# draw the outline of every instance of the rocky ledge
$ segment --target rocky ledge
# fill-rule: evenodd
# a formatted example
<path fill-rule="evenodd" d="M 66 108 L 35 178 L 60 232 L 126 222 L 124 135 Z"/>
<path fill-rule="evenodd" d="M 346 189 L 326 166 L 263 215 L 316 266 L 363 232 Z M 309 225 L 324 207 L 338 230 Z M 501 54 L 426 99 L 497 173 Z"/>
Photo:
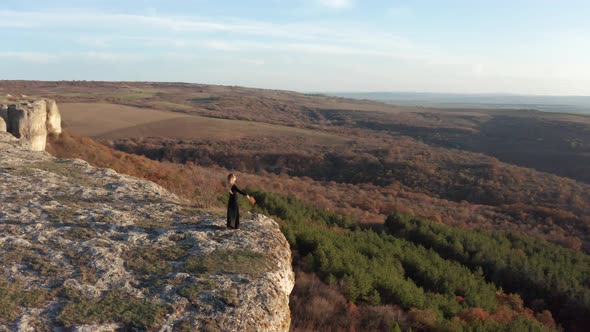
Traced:
<path fill-rule="evenodd" d="M 288 297 L 294 284 L 289 245 L 274 221 L 262 215 L 245 215 L 240 231 L 227 230 L 222 217 L 186 207 L 171 193 L 151 182 L 119 174 L 112 170 L 95 168 L 80 160 L 58 160 L 43 152 L 28 151 L 11 134 L 0 133 L 0 330 L 37 331 L 61 330 L 88 331 L 137 330 L 178 331 L 288 331 L 290 323 Z"/>

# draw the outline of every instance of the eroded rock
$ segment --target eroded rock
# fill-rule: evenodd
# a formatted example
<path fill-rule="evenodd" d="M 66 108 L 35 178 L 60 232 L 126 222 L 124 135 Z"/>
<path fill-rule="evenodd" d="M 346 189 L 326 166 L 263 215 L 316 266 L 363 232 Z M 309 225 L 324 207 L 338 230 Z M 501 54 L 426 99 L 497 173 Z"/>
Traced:
<path fill-rule="evenodd" d="M 58 108 L 57 103 L 53 100 L 49 99 L 45 99 L 47 111 L 47 122 L 46 126 L 48 134 L 61 134 L 62 130 L 61 125 L 61 115 Z"/>
<path fill-rule="evenodd" d="M 8 116 L 7 127 L 9 132 L 30 146 L 30 149 L 34 151 L 41 151 L 45 150 L 47 133 L 46 122 L 47 124 L 47 112 L 45 100 L 40 100 L 32 103 L 11 104 L 8 108 Z"/>
<path fill-rule="evenodd" d="M 61 117 L 59 110 L 55 101 L 48 99 L 41 100 L 27 99 L 22 99 L 3 102 L 0 106 L 0 116 L 6 124 L 6 131 L 18 138 L 30 149 L 34 151 L 41 151 L 45 150 L 47 134 L 61 134 Z"/>

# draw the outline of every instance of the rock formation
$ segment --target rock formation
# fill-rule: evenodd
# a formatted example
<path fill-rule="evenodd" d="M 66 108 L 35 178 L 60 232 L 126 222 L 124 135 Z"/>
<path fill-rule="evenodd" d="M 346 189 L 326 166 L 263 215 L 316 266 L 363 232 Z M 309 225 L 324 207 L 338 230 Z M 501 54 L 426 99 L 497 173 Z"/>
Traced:
<path fill-rule="evenodd" d="M 0 133 L 0 307 L 0 330 L 31 331 L 46 330 L 105 331 L 121 329 L 172 331 L 288 331 L 290 323 L 288 297 L 294 285 L 290 248 L 276 223 L 263 215 L 245 214 L 241 230 L 235 231 L 226 229 L 223 217 L 184 206 L 178 198 L 154 183 L 119 174 L 112 170 L 95 168 L 81 160 L 59 160 L 44 152 L 34 152 L 23 148 L 22 143 L 7 133 Z"/>
<path fill-rule="evenodd" d="M 58 108 L 57 103 L 53 100 L 49 99 L 45 99 L 47 112 L 47 124 L 46 126 L 48 134 L 52 134 L 57 135 L 61 134 L 62 129 L 61 126 L 61 115 Z"/>
<path fill-rule="evenodd" d="M 0 132 L 6 132 L 7 130 L 7 125 L 5 119 L 7 119 L 7 116 L 8 106 L 4 104 L 0 104 Z"/>
<path fill-rule="evenodd" d="M 32 99 L 23 100 L 23 99 L 12 100 L 8 100 L 0 102 L 0 116 L 6 124 L 6 131 L 21 139 L 32 151 L 41 151 L 45 150 L 47 134 L 61 134 L 61 117 L 56 102 L 49 99 L 40 99 L 36 100 Z"/>

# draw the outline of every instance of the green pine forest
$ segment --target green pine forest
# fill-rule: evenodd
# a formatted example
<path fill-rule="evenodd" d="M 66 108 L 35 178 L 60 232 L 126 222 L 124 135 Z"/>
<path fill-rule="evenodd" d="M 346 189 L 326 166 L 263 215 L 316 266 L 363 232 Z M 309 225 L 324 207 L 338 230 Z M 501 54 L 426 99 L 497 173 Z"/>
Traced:
<path fill-rule="evenodd" d="M 576 330 L 590 324 L 590 320 L 580 317 L 590 317 L 590 257 L 582 253 L 560 247 L 541 239 L 504 232 L 490 233 L 476 230 L 448 226 L 424 219 L 393 213 L 388 217 L 384 226 L 379 228 L 362 227 L 351 218 L 307 205 L 295 198 L 249 189 L 257 201 L 256 211 L 278 218 L 294 253 L 294 267 L 299 272 L 317 275 L 324 286 L 336 290 L 354 305 L 366 308 L 387 305 L 397 306 L 402 313 L 397 320 L 384 322 L 389 330 L 482 331 L 550 331 L 559 329 Z"/>

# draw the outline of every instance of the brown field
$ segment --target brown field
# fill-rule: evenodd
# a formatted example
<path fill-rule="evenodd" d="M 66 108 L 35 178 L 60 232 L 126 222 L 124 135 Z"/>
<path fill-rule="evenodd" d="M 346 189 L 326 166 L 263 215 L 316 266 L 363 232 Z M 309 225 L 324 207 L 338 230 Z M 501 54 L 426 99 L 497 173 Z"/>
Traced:
<path fill-rule="evenodd" d="M 74 133 L 99 139 L 112 139 L 158 137 L 162 137 L 179 139 L 212 140 L 239 139 L 253 137 L 266 137 L 299 138 L 309 143 L 342 146 L 351 140 L 338 135 L 305 129 L 250 121 L 221 119 L 152 109 L 105 103 L 64 103 L 59 105 L 64 121 L 64 127 Z"/>
<path fill-rule="evenodd" d="M 176 114 L 149 109 L 144 109 L 128 106 L 103 103 L 64 103 L 59 105 L 60 111 L 62 115 L 64 126 L 73 132 L 83 135 L 93 137 L 100 137 L 108 132 L 120 130 L 131 127 L 146 124 L 178 118 L 184 116 Z"/>

